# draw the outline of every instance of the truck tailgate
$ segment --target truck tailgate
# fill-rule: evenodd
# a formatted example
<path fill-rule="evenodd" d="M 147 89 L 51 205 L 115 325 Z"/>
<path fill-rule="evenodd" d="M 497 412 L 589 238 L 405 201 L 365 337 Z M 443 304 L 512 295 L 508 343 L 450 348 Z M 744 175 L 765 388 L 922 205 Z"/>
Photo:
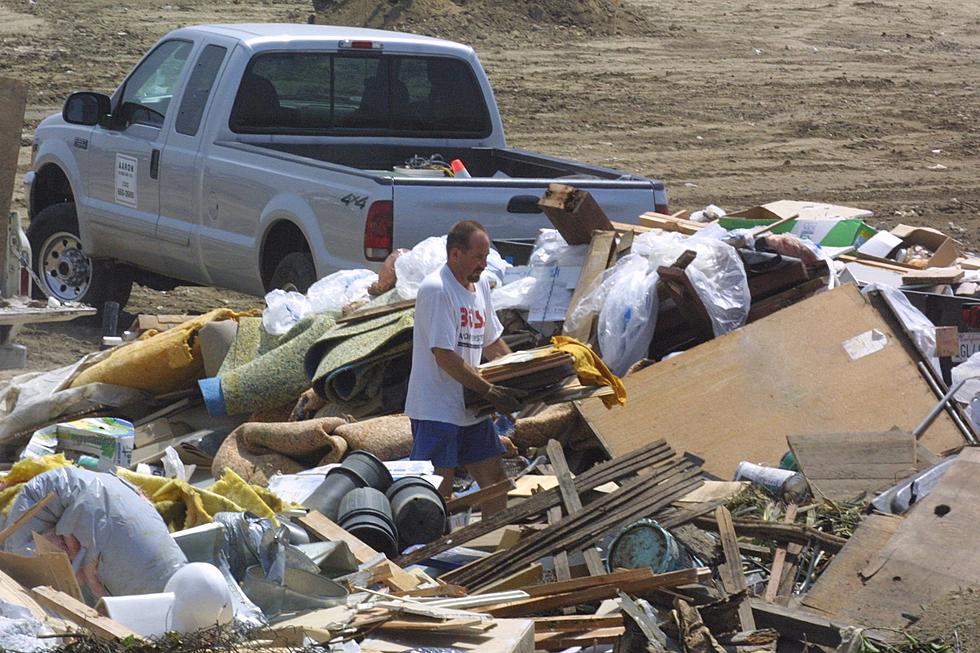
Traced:
<path fill-rule="evenodd" d="M 468 219 L 477 220 L 485 226 L 493 239 L 518 239 L 535 238 L 539 229 L 553 226 L 536 204 L 551 182 L 566 183 L 590 192 L 611 220 L 636 224 L 640 214 L 655 209 L 655 182 L 648 180 L 627 181 L 617 180 L 565 179 L 554 180 L 544 179 L 527 180 L 483 178 L 463 179 L 396 178 L 394 182 L 394 247 L 411 247 L 425 237 L 444 234 L 457 220 Z"/>

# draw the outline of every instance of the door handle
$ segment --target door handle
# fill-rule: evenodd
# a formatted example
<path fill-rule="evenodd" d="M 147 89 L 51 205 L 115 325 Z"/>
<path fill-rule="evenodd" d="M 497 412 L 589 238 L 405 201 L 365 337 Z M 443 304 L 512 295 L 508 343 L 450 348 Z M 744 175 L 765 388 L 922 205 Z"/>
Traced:
<path fill-rule="evenodd" d="M 507 210 L 509 213 L 528 214 L 536 214 L 544 212 L 538 205 L 539 198 L 534 195 L 518 195 L 511 197 L 507 205 Z"/>
<path fill-rule="evenodd" d="M 150 179 L 158 179 L 159 171 L 160 153 L 160 149 L 153 149 L 151 154 L 150 169 Z"/>

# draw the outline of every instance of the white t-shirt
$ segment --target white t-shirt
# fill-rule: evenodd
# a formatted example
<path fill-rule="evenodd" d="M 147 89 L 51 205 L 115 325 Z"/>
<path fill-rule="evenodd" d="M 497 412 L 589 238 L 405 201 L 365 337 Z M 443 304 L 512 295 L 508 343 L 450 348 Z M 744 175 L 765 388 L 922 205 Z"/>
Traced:
<path fill-rule="evenodd" d="M 456 352 L 465 361 L 474 367 L 481 362 L 483 348 L 497 340 L 504 330 L 492 307 L 489 282 L 482 278 L 475 286 L 475 291 L 469 291 L 458 282 L 446 264 L 423 280 L 416 298 L 412 364 L 405 409 L 405 414 L 414 419 L 438 421 L 463 426 L 475 424 L 484 419 L 464 407 L 463 386 L 438 367 L 431 348 L 439 348 Z"/>

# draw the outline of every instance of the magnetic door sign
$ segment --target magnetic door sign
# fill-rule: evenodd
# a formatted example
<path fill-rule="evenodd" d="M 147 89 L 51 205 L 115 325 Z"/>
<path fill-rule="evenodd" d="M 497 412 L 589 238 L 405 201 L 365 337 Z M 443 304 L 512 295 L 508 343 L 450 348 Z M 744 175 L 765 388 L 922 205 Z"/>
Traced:
<path fill-rule="evenodd" d="M 137 208 L 138 201 L 137 190 L 137 158 L 117 153 L 115 161 L 115 202 L 131 208 Z"/>

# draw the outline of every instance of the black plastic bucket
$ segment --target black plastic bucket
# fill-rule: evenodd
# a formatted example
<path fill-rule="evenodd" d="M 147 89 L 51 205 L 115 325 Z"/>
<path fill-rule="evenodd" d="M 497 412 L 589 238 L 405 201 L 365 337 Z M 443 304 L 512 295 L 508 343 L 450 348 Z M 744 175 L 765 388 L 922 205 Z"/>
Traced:
<path fill-rule="evenodd" d="M 390 503 L 395 525 L 400 538 L 400 544 L 403 549 L 416 544 L 427 544 L 436 540 L 447 532 L 448 522 L 448 510 L 444 499 L 435 487 L 422 478 L 414 477 L 405 477 L 393 483 L 386 494 Z"/>
<path fill-rule="evenodd" d="M 387 468 L 381 460 L 367 451 L 358 450 L 349 453 L 342 462 L 341 466 L 354 471 L 363 478 L 368 486 L 385 493 L 392 483 L 392 478 Z"/>
<path fill-rule="evenodd" d="M 373 512 L 364 511 L 351 513 L 340 521 L 340 526 L 376 551 L 384 553 L 387 557 L 393 559 L 399 555 L 397 531 L 388 519 Z"/>
<path fill-rule="evenodd" d="M 340 502 L 338 517 L 343 520 L 353 515 L 364 514 L 371 514 L 384 519 L 395 529 L 395 523 L 389 502 L 385 494 L 371 487 L 364 487 L 350 491 Z"/>
<path fill-rule="evenodd" d="M 367 483 L 361 476 L 354 471 L 343 467 L 335 467 L 328 472 L 323 482 L 306 500 L 303 505 L 309 509 L 318 511 L 333 521 L 338 521 L 340 504 L 344 497 L 353 490 L 364 487 Z"/>

